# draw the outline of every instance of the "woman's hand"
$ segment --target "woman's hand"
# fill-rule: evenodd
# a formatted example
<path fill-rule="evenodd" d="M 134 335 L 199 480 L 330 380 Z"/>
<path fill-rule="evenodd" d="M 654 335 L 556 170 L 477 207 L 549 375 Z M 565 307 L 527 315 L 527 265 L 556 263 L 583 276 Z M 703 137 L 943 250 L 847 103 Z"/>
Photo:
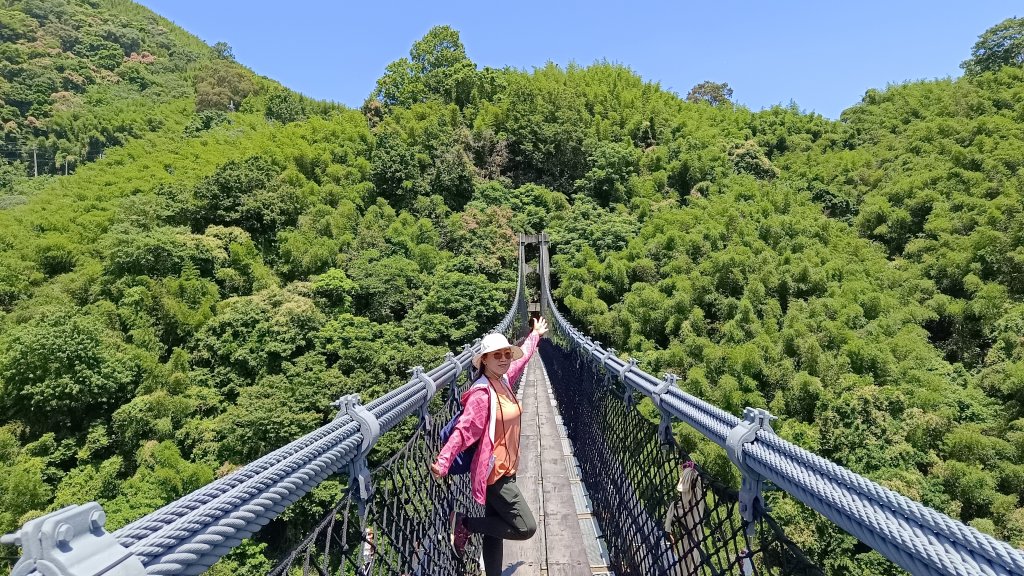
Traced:
<path fill-rule="evenodd" d="M 540 316 L 535 322 L 534 326 L 533 331 L 542 337 L 548 330 L 548 325 L 546 319 Z"/>
<path fill-rule="evenodd" d="M 430 473 L 437 479 L 443 478 L 443 476 L 439 467 L 437 463 L 435 462 L 429 465 Z"/>

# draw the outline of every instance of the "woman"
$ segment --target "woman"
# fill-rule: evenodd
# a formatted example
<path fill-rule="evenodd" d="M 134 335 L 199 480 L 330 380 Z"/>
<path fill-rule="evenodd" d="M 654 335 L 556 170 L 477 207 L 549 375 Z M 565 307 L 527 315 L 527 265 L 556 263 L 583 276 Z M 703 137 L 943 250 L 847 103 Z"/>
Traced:
<path fill-rule="evenodd" d="M 503 334 L 493 333 L 482 338 L 481 351 L 471 360 L 478 371 L 474 383 L 462 396 L 463 413 L 449 439 L 430 469 L 435 478 L 446 476 L 453 458 L 475 442 L 479 443 L 470 468 L 471 487 L 474 499 L 486 508 L 484 517 L 467 517 L 457 511 L 451 514 L 450 539 L 455 552 L 461 555 L 472 533 L 483 533 L 483 558 L 487 576 L 499 576 L 502 571 L 503 540 L 526 540 L 533 536 L 537 528 L 535 519 L 516 483 L 516 473 L 519 461 L 521 408 L 509 384 L 520 376 L 536 349 L 539 339 L 548 329 L 545 319 L 539 318 L 522 348 L 511 345 Z"/>
<path fill-rule="evenodd" d="M 701 551 L 705 538 L 703 525 L 705 506 L 705 499 L 702 481 L 692 460 L 680 464 L 680 475 L 676 488 L 678 495 L 670 504 L 663 523 L 668 542 L 672 545 L 672 551 L 667 558 L 671 566 L 669 573 L 674 576 L 688 576 L 697 574 L 701 565 Z"/>
<path fill-rule="evenodd" d="M 372 571 L 375 548 L 374 531 L 372 527 L 366 527 L 365 538 L 362 551 L 362 564 L 358 573 L 362 576 L 369 576 Z"/>

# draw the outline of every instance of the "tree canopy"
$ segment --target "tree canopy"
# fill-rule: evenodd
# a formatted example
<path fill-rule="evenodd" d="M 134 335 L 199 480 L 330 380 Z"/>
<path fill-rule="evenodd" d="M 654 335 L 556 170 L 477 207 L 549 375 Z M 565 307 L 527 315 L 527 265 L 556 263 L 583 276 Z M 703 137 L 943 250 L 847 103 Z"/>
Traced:
<path fill-rule="evenodd" d="M 984 32 L 972 48 L 970 59 L 964 61 L 961 66 L 967 74 L 974 75 L 997 70 L 1004 66 L 1024 67 L 1024 18 L 1008 18 Z"/>

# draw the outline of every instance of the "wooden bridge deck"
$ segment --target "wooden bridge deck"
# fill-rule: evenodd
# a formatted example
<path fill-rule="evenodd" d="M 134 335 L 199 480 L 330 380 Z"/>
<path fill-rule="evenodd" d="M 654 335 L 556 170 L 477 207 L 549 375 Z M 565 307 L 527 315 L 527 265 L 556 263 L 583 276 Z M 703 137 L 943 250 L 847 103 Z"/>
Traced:
<path fill-rule="evenodd" d="M 529 363 L 519 393 L 523 409 L 521 448 L 521 466 L 517 473 L 517 481 L 538 523 L 538 531 L 529 541 L 506 541 L 504 547 L 505 566 L 502 576 L 565 575 L 611 574 L 607 567 L 607 557 L 597 537 L 597 525 L 590 515 L 589 502 L 579 476 L 578 468 L 553 398 L 548 378 L 538 353 Z"/>

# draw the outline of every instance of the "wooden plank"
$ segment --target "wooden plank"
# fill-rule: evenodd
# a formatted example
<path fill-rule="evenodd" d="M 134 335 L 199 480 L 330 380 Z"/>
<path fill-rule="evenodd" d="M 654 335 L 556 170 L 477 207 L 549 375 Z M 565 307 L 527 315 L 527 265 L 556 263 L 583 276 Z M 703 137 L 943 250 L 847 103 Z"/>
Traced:
<path fill-rule="evenodd" d="M 538 522 L 538 533 L 528 541 L 505 541 L 503 576 L 578 575 L 592 575 L 592 570 L 588 561 L 564 455 L 563 445 L 556 423 L 555 409 L 551 404 L 539 358 L 535 357 L 528 366 L 524 381 L 520 468 L 517 472 L 517 482 Z"/>
<path fill-rule="evenodd" d="M 545 561 L 544 554 L 545 527 L 543 513 L 540 440 L 539 419 L 537 399 L 537 390 L 541 386 L 537 379 L 536 363 L 539 359 L 535 358 L 528 365 L 523 384 L 522 404 L 523 408 L 519 468 L 517 472 L 517 483 L 538 523 L 538 531 L 531 539 L 524 541 L 504 541 L 503 562 L 504 560 L 503 575 L 530 576 L 540 576 Z"/>
<path fill-rule="evenodd" d="M 593 573 L 589 565 L 557 563 L 548 565 L 547 576 L 592 576 Z"/>

